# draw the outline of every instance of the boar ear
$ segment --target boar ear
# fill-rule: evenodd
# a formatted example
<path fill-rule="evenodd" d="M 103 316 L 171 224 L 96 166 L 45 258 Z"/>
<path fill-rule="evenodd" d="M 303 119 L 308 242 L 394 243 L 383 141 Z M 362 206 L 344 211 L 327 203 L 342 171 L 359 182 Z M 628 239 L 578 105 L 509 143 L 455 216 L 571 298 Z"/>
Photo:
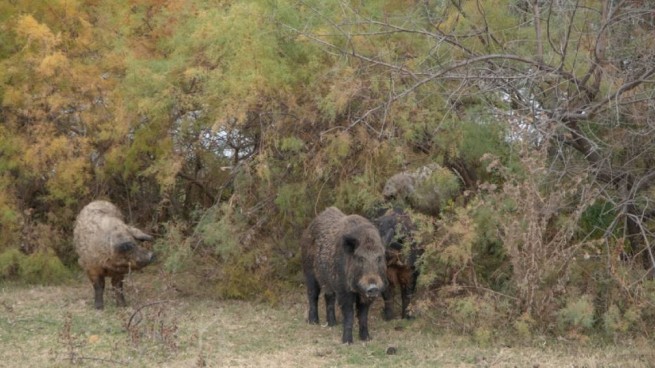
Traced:
<path fill-rule="evenodd" d="M 133 244 L 135 243 L 127 241 L 129 242 L 124 242 L 116 245 L 115 248 L 118 253 L 125 253 L 131 250 L 136 246 Z"/>
<path fill-rule="evenodd" d="M 357 238 L 350 235 L 344 235 L 342 238 L 342 243 L 346 253 L 350 254 L 354 253 L 354 252 L 357 247 L 359 243 L 358 239 Z"/>
<path fill-rule="evenodd" d="M 382 239 L 383 245 L 388 246 L 391 244 L 391 240 L 392 241 L 395 234 L 394 233 L 394 228 L 390 229 L 382 236 Z"/>
<path fill-rule="evenodd" d="M 132 235 L 134 238 L 140 241 L 149 241 L 153 240 L 153 237 L 145 233 L 139 229 L 134 227 L 128 226 L 128 230 Z"/>

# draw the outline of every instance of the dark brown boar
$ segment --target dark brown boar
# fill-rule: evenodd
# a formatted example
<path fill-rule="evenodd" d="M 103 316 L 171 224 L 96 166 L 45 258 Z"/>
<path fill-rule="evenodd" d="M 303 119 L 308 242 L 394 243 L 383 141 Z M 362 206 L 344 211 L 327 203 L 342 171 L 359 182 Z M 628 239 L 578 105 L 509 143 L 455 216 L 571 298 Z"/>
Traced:
<path fill-rule="evenodd" d="M 147 265 L 153 261 L 154 257 L 153 253 L 139 246 L 136 240 L 143 241 L 152 240 L 151 236 L 136 228 L 125 224 L 123 217 L 118 208 L 108 201 L 94 201 L 83 208 L 76 220 L 74 231 L 74 245 L 79 258 L 78 262 L 86 272 L 93 285 L 95 294 L 94 303 L 96 309 L 104 309 L 103 297 L 105 284 L 105 277 L 110 277 L 118 306 L 126 306 L 123 288 L 124 275 L 133 270 L 137 270 Z"/>
<path fill-rule="evenodd" d="M 385 249 L 387 269 L 388 287 L 382 294 L 384 301 L 384 317 L 387 321 L 393 318 L 393 308 L 394 290 L 400 287 L 402 306 L 401 317 L 405 319 L 411 318 L 408 308 L 416 288 L 416 284 L 419 272 L 416 266 L 417 259 L 422 252 L 412 234 L 416 228 L 409 215 L 401 209 L 390 209 L 384 215 L 372 221 L 378 227 Z"/>
<path fill-rule="evenodd" d="M 370 338 L 368 330 L 368 313 L 370 305 L 386 288 L 386 273 L 385 252 L 378 231 L 370 221 L 358 215 L 345 215 L 338 208 L 330 207 L 317 216 L 303 233 L 301 244 L 302 265 L 306 283 L 309 306 L 308 323 L 319 324 L 318 307 L 319 293 L 323 290 L 326 306 L 328 326 L 336 326 L 335 299 L 339 302 L 343 318 L 343 328 L 342 343 L 353 343 L 352 333 L 354 314 L 354 306 L 356 306 L 359 325 L 359 336 L 362 341 Z"/>

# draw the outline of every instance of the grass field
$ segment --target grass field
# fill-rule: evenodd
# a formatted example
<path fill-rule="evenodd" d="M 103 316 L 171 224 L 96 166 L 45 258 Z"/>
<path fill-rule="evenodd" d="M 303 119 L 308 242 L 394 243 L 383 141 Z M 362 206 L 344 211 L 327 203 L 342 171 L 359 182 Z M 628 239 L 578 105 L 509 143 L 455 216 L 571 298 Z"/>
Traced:
<path fill-rule="evenodd" d="M 469 337 L 437 330 L 421 317 L 411 321 L 383 321 L 380 316 L 381 302 L 376 303 L 369 322 L 373 340 L 365 343 L 357 341 L 349 346 L 340 343 L 341 327 L 310 326 L 304 322 L 306 311 L 302 284 L 287 293 L 275 307 L 261 302 L 224 301 L 182 293 L 168 282 L 161 282 L 155 274 L 139 274 L 130 276 L 127 289 L 128 308 L 116 309 L 112 294 L 106 291 L 104 312 L 92 309 L 92 287 L 83 277 L 68 285 L 47 287 L 6 284 L 0 286 L 0 367 L 341 367 L 646 367 L 655 366 L 655 353 L 649 340 L 620 341 L 620 345 L 573 342 L 554 338 L 536 338 L 528 344 L 513 346 L 504 342 L 493 342 L 487 346 L 479 346 Z M 395 348 L 395 354 L 387 354 L 390 347 Z"/>

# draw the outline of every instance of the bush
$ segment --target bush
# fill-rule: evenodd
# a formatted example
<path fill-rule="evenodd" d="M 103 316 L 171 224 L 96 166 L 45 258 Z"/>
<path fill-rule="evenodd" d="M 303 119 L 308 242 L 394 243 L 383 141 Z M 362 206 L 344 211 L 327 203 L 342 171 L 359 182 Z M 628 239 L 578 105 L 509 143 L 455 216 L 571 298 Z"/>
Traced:
<path fill-rule="evenodd" d="M 366 174 L 352 177 L 352 180 L 342 181 L 336 189 L 336 194 L 335 205 L 345 213 L 369 213 L 374 212 L 373 208 L 376 204 L 379 195 L 377 193 L 370 177 Z"/>
<path fill-rule="evenodd" d="M 513 326 L 518 338 L 524 341 L 529 341 L 533 336 L 533 332 L 535 325 L 535 321 L 531 318 L 529 314 L 525 313 L 515 320 Z"/>
<path fill-rule="evenodd" d="M 21 279 L 28 283 L 45 285 L 60 284 L 72 278 L 72 274 L 70 270 L 66 268 L 58 257 L 52 254 L 46 253 L 35 253 L 22 259 L 20 262 L 20 275 Z"/>
<path fill-rule="evenodd" d="M 185 273 L 197 281 L 186 284 L 189 293 L 229 299 L 263 299 L 271 303 L 276 303 L 276 288 L 274 270 L 280 270 L 280 259 L 275 257 L 270 241 L 263 241 L 255 237 L 246 217 L 227 202 L 202 213 L 195 228 L 191 230 L 183 223 L 170 222 L 166 226 L 166 234 L 156 244 L 157 253 L 161 255 L 164 271 L 174 273 Z"/>
<path fill-rule="evenodd" d="M 570 300 L 564 308 L 560 309 L 557 313 L 558 325 L 561 330 L 565 331 L 584 332 L 589 331 L 593 328 L 594 322 L 594 307 L 590 296 L 586 295 L 581 296 L 581 297 Z"/>
<path fill-rule="evenodd" d="M 17 279 L 30 284 L 50 285 L 59 284 L 67 281 L 72 278 L 72 271 L 66 267 L 57 256 L 49 252 L 38 252 L 30 255 L 26 255 L 15 249 L 11 249 L 0 254 L 0 279 L 8 280 L 13 279 Z"/>
<path fill-rule="evenodd" d="M 251 269 L 246 264 L 237 263 L 235 264 L 224 264 L 218 281 L 215 285 L 215 290 L 218 297 L 232 299 L 244 300 L 255 299 L 259 296 L 265 295 L 268 286 L 270 286 L 270 280 L 268 281 L 257 273 L 253 273 Z"/>
<path fill-rule="evenodd" d="M 424 180 L 417 183 L 415 196 L 417 197 L 419 201 L 424 200 L 431 201 L 434 192 L 438 193 L 438 203 L 435 204 L 441 209 L 446 208 L 449 204 L 460 192 L 460 182 L 458 178 L 450 169 L 438 166 L 431 175 Z"/>
<path fill-rule="evenodd" d="M 419 232 L 423 233 L 432 231 L 432 239 L 424 247 L 425 251 L 419 262 L 421 273 L 420 284 L 425 285 L 442 285 L 448 283 L 458 283 L 470 281 L 471 272 L 463 272 L 471 269 L 471 263 L 473 255 L 472 248 L 476 238 L 476 225 L 471 219 L 468 207 L 457 209 L 454 213 L 444 214 L 444 218 L 436 223 L 435 229 L 426 221 L 419 222 Z"/>
<path fill-rule="evenodd" d="M 18 277 L 19 273 L 19 259 L 25 256 L 19 250 L 15 249 L 8 249 L 0 254 L 0 279 L 10 279 Z"/>
<path fill-rule="evenodd" d="M 603 328 L 607 334 L 615 338 L 620 336 L 625 335 L 637 325 L 641 319 L 641 314 L 639 309 L 635 306 L 629 307 L 623 314 L 617 305 L 612 304 L 603 315 Z"/>
<path fill-rule="evenodd" d="M 187 237 L 185 225 L 174 222 L 170 222 L 164 225 L 165 231 L 165 235 L 157 240 L 155 244 L 155 252 L 162 261 L 164 270 L 170 272 L 175 272 L 183 270 L 191 266 L 192 262 L 191 258 L 192 254 L 192 250 L 190 245 L 190 241 Z"/>

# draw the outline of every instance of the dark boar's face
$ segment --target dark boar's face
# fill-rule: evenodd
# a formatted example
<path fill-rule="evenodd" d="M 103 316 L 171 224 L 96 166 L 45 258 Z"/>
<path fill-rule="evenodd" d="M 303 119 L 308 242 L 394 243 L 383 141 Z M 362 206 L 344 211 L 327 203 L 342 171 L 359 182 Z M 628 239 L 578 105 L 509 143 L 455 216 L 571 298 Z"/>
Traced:
<path fill-rule="evenodd" d="M 385 252 L 376 229 L 372 228 L 373 231 L 366 231 L 364 236 L 354 236 L 350 234 L 343 237 L 343 243 L 345 250 L 349 265 L 346 269 L 346 276 L 350 284 L 350 289 L 367 298 L 377 298 L 386 287 L 386 271 Z"/>
<path fill-rule="evenodd" d="M 114 248 L 115 252 L 115 264 L 112 266 L 119 268 L 123 268 L 136 270 L 142 268 L 151 263 L 154 259 L 154 253 L 140 246 L 136 245 L 134 241 L 130 240 L 127 240 L 120 243 L 116 244 Z"/>

